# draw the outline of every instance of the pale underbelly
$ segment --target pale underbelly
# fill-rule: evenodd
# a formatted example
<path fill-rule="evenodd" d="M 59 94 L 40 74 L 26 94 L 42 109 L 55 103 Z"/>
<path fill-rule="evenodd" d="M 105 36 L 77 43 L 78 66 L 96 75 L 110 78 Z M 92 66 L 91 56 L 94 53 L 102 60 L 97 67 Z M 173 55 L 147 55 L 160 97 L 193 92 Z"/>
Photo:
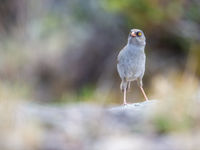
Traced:
<path fill-rule="evenodd" d="M 128 81 L 132 81 L 136 80 L 140 77 L 142 76 L 142 72 L 137 72 L 139 73 L 130 74 L 132 73 L 125 75 L 126 80 Z"/>
<path fill-rule="evenodd" d="M 131 81 L 135 80 L 143 75 L 143 69 L 140 68 L 135 66 L 134 68 L 126 66 L 127 67 L 123 66 L 118 66 L 118 71 L 120 75 L 120 77 L 127 80 L 127 81 Z"/>

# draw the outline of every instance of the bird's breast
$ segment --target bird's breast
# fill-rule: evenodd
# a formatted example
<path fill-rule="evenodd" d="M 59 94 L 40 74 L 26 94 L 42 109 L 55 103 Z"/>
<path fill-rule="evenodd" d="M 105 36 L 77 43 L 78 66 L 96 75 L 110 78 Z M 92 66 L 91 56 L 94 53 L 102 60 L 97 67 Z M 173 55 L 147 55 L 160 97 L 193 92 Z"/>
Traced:
<path fill-rule="evenodd" d="M 142 51 L 138 50 L 138 51 L 134 49 L 135 50 L 128 50 L 123 52 L 120 57 L 118 61 L 118 66 L 117 66 L 119 74 L 121 74 L 120 76 L 124 77 L 130 80 L 134 80 L 144 74 L 145 66 L 145 56 L 144 51 Z"/>

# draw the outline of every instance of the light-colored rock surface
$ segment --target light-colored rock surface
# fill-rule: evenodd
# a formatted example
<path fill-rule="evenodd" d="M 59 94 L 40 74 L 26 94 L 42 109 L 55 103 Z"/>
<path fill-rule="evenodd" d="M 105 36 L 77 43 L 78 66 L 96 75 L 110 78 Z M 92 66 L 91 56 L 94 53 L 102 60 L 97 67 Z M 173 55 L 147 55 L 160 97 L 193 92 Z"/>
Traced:
<path fill-rule="evenodd" d="M 150 101 L 146 101 L 139 103 L 134 103 L 120 106 L 111 108 L 110 110 L 113 111 L 122 111 L 126 110 L 125 111 L 129 110 L 134 111 L 142 111 L 146 108 L 148 109 L 150 107 L 154 106 L 158 103 L 160 103 L 156 100 L 148 100 Z"/>
<path fill-rule="evenodd" d="M 14 142 L 9 140 L 13 140 L 13 138 L 6 138 L 1 141 L 0 146 L 1 149 L 9 149 L 9 142 L 14 143 L 11 149 L 15 150 L 31 149 L 35 146 L 34 149 L 45 150 L 139 150 L 143 149 L 154 150 L 186 150 L 192 146 L 186 147 L 188 141 L 198 145 L 198 136 L 193 140 L 181 137 L 180 135 L 175 135 L 171 136 L 167 135 L 163 136 L 155 134 L 151 128 L 151 123 L 149 120 L 154 108 L 159 105 L 160 102 L 153 100 L 151 101 L 131 104 L 124 106 L 120 106 L 109 108 L 104 108 L 93 105 L 86 104 L 72 105 L 64 107 L 62 106 L 56 106 L 42 105 L 30 103 L 19 105 L 16 111 L 15 118 L 16 130 L 14 133 Z M 185 143 L 180 144 L 183 140 Z"/>

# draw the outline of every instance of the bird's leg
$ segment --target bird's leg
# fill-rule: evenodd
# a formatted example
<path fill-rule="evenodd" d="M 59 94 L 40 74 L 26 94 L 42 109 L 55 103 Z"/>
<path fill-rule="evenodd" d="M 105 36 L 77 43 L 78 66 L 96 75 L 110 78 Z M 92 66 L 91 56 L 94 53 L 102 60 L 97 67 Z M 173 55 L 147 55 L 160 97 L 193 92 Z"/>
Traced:
<path fill-rule="evenodd" d="M 142 86 L 140 86 L 140 88 L 144 96 L 146 101 L 148 101 L 148 99 L 146 95 Z"/>
<path fill-rule="evenodd" d="M 126 105 L 127 104 L 126 99 L 126 94 L 128 86 L 127 82 L 125 78 L 123 78 L 121 83 L 120 88 L 124 93 L 124 100 L 123 104 Z"/>
<path fill-rule="evenodd" d="M 128 92 L 129 90 L 131 85 L 131 81 L 128 81 Z"/>
<path fill-rule="evenodd" d="M 144 96 L 146 101 L 148 101 L 148 99 L 144 91 L 143 87 L 142 78 L 138 78 L 137 81 L 138 85 L 140 88 Z"/>
<path fill-rule="evenodd" d="M 125 86 L 124 91 L 124 103 L 122 104 L 127 105 L 126 98 L 126 90 L 127 88 Z"/>

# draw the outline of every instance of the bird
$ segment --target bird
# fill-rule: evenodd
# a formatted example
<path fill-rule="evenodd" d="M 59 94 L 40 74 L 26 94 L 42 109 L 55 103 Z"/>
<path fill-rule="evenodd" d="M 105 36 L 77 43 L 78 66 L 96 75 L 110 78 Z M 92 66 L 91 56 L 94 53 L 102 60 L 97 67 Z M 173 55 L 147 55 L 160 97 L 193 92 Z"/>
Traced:
<path fill-rule="evenodd" d="M 148 97 L 147 97 L 145 92 L 143 88 L 143 84 L 142 80 L 144 75 L 145 69 L 146 56 L 145 53 L 146 39 L 144 34 L 142 30 L 138 29 L 131 29 L 129 34 L 127 43 L 124 47 L 119 53 L 117 59 L 117 70 L 120 77 L 122 81 L 121 80 L 120 89 L 123 91 L 124 95 L 123 104 L 126 105 L 127 105 L 126 97 L 126 93 L 129 88 L 132 81 L 137 81 L 137 83 L 146 101 L 148 101 Z"/>

